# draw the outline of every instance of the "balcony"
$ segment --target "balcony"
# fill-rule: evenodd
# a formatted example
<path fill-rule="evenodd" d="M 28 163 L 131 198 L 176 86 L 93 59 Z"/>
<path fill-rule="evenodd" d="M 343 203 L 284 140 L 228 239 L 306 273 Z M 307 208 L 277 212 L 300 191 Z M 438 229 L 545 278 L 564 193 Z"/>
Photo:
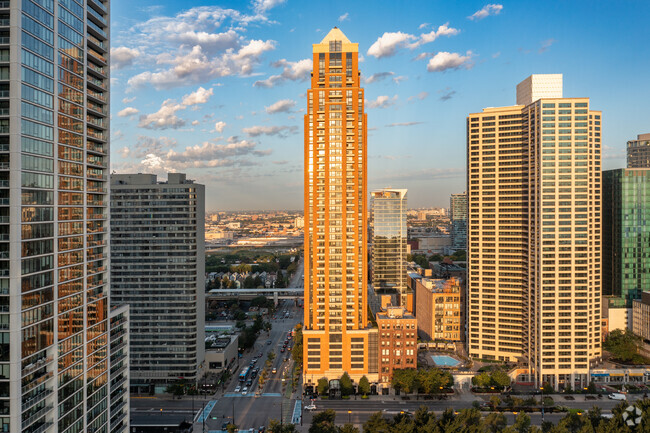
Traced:
<path fill-rule="evenodd" d="M 36 421 L 41 417 L 51 410 L 54 407 L 51 405 L 46 405 L 28 418 L 22 421 L 22 425 L 24 426 L 28 426 Z"/>
<path fill-rule="evenodd" d="M 88 42 L 98 49 L 103 51 L 106 52 L 107 50 L 105 46 L 105 43 L 94 36 L 90 34 L 87 34 L 87 38 Z"/>
<path fill-rule="evenodd" d="M 89 76 L 87 78 L 87 82 L 91 85 L 96 87 L 102 90 L 107 90 L 107 86 L 105 82 L 102 80 Z"/>
<path fill-rule="evenodd" d="M 45 389 L 33 397 L 30 398 L 24 401 L 22 405 L 22 410 L 23 412 L 36 404 L 44 399 L 48 396 L 52 394 L 54 392 L 50 389 Z"/>
<path fill-rule="evenodd" d="M 105 77 L 106 75 L 106 71 L 104 67 L 102 66 L 98 66 L 92 63 L 88 62 L 87 65 L 90 70 L 95 72 Z"/>
<path fill-rule="evenodd" d="M 87 95 L 88 96 L 104 103 L 108 102 L 107 101 L 106 98 L 103 93 L 94 91 L 88 88 L 86 93 Z"/>
<path fill-rule="evenodd" d="M 104 64 L 106 65 L 107 64 L 107 60 L 106 59 L 103 55 L 96 51 L 91 48 L 88 48 L 88 53 L 91 57 L 99 62 Z"/>
<path fill-rule="evenodd" d="M 87 8 L 88 14 L 88 15 L 92 20 L 96 21 L 99 25 L 108 26 L 108 24 L 105 18 L 99 13 L 93 9 L 91 8 Z"/>

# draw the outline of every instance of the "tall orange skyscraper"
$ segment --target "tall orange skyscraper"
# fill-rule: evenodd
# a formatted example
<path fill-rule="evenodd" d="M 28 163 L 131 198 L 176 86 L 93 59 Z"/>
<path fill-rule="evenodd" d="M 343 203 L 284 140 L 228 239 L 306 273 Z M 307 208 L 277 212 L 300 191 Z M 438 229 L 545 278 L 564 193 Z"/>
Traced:
<path fill-rule="evenodd" d="M 364 110 L 364 92 L 360 85 L 360 74 L 358 68 L 358 44 L 352 42 L 335 26 L 320 43 L 313 45 L 313 71 L 311 75 L 311 88 L 307 91 L 308 109 L 304 119 L 304 156 L 305 160 L 304 185 L 305 240 L 304 245 L 305 264 L 304 355 L 304 384 L 315 384 L 320 378 L 337 379 L 346 371 L 354 381 L 365 375 L 371 381 L 377 380 L 378 365 L 377 329 L 369 329 L 367 306 L 367 210 L 366 161 L 367 125 Z"/>

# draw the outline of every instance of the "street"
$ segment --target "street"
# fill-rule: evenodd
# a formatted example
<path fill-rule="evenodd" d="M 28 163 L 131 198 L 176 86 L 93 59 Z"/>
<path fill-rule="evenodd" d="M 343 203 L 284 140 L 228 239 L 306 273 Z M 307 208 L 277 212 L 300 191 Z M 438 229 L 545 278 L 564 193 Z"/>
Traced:
<path fill-rule="evenodd" d="M 295 401 L 291 399 L 291 390 L 283 395 L 283 379 L 293 368 L 290 349 L 293 345 L 293 339 L 289 341 L 288 347 L 282 353 L 282 346 L 288 334 L 303 318 L 301 308 L 296 307 L 294 300 L 285 300 L 280 302 L 277 308 L 275 318 L 270 319 L 273 326 L 270 334 L 262 332 L 253 348 L 242 357 L 232 379 L 226 384 L 224 391 L 219 391 L 213 399 L 216 403 L 205 419 L 205 431 L 220 429 L 223 423 L 234 422 L 240 429 L 255 428 L 268 425 L 269 419 L 280 419 L 281 413 L 284 422 L 290 422 L 294 408 Z M 262 356 L 254 366 L 263 369 L 265 361 L 270 351 L 276 353 L 262 393 L 258 392 L 258 377 L 253 379 L 253 383 L 246 395 L 234 391 L 239 384 L 243 390 L 244 385 L 239 382 L 238 376 L 244 366 L 248 366 L 252 359 L 262 352 Z M 300 264 L 292 283 L 292 287 L 301 287 L 302 264 Z M 202 431 L 203 423 L 202 417 L 198 415 L 194 431 Z M 276 374 L 271 373 L 272 368 L 276 368 Z M 266 340 L 271 340 L 270 346 Z"/>

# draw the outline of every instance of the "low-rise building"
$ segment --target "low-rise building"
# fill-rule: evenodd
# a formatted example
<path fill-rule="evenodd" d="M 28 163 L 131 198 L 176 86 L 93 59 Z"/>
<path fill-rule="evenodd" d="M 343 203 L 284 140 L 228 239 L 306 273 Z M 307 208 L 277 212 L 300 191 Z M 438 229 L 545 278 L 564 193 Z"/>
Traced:
<path fill-rule="evenodd" d="M 206 343 L 205 360 L 207 368 L 207 372 L 216 374 L 220 373 L 237 360 L 238 352 L 238 335 L 231 335 L 233 336 L 213 337 L 211 336 L 206 338 Z"/>
<path fill-rule="evenodd" d="M 447 279 L 436 279 L 420 278 L 415 281 L 416 293 L 416 312 L 418 335 L 424 341 L 436 340 L 455 341 L 462 341 L 463 332 L 462 319 L 462 301 L 461 280 L 454 277 Z"/>
<path fill-rule="evenodd" d="M 645 341 L 650 341 L 650 292 L 642 292 L 641 299 L 633 301 L 633 313 L 632 326 L 634 334 L 641 337 Z"/>
<path fill-rule="evenodd" d="M 413 368 L 417 368 L 417 350 L 416 346 L 417 340 L 417 319 L 403 307 L 396 307 L 388 306 L 385 310 L 380 312 L 376 315 L 376 319 L 378 327 L 380 380 L 381 384 L 388 384 L 391 380 L 393 370 L 398 369 Z"/>

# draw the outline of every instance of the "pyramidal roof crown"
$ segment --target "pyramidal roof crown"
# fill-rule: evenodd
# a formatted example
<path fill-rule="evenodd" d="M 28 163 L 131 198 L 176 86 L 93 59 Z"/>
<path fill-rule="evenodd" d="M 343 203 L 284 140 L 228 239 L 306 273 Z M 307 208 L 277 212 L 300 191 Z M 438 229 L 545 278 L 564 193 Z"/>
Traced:
<path fill-rule="evenodd" d="M 331 41 L 341 41 L 345 43 L 352 43 L 339 28 L 335 27 L 329 31 L 329 32 L 323 39 L 320 43 L 323 44 L 328 43 Z"/>

